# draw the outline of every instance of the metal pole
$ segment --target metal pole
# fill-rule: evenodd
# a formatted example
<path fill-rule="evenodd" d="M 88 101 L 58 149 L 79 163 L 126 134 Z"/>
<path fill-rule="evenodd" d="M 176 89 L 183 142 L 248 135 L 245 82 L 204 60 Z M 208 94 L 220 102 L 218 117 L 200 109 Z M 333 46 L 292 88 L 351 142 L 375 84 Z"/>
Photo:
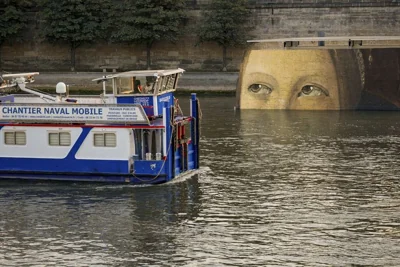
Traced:
<path fill-rule="evenodd" d="M 194 168 L 197 169 L 199 168 L 199 157 L 200 153 L 199 151 L 200 131 L 199 124 L 200 120 L 199 118 L 198 101 L 196 95 L 196 93 L 192 93 L 191 96 L 191 115 L 192 119 L 191 124 L 191 135 L 194 146 L 194 157 L 195 161 Z"/>

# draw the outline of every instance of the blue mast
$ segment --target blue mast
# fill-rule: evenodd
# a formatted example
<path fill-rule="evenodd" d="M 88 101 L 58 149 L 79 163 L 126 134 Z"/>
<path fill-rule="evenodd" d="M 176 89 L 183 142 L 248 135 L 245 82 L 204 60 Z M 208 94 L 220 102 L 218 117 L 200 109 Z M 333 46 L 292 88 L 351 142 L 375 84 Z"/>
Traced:
<path fill-rule="evenodd" d="M 175 172 L 173 164 L 174 164 L 174 148 L 172 142 L 172 135 L 173 125 L 172 121 L 173 119 L 171 115 L 171 107 L 168 102 L 163 102 L 163 115 L 165 128 L 166 152 L 165 150 L 166 156 L 166 166 L 167 180 L 169 181 L 175 177 Z"/>
<path fill-rule="evenodd" d="M 198 100 L 196 96 L 196 93 L 192 93 L 191 96 L 191 115 L 192 119 L 191 126 L 191 132 L 192 140 L 194 144 L 194 157 L 195 161 L 194 168 L 195 169 L 199 168 L 199 154 L 200 156 L 199 149 L 200 133 L 200 129 L 199 124 L 200 126 L 199 117 L 199 113 Z"/>

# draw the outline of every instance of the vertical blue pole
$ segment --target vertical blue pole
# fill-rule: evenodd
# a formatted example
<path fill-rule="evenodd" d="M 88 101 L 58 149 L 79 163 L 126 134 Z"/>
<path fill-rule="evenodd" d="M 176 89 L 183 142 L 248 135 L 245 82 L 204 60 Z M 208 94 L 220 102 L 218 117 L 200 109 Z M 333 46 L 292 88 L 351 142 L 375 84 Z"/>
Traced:
<path fill-rule="evenodd" d="M 174 174 L 173 163 L 174 159 L 173 155 L 174 151 L 174 147 L 172 147 L 172 142 L 171 144 L 172 138 L 172 133 L 171 116 L 171 111 L 170 106 L 168 102 L 164 102 L 163 111 L 163 115 L 165 127 L 166 143 L 166 153 L 167 151 L 166 165 L 167 181 L 170 181 L 173 177 L 174 179 Z"/>
<path fill-rule="evenodd" d="M 199 120 L 198 101 L 196 95 L 196 93 L 192 93 L 191 96 L 191 116 L 193 119 L 191 122 L 191 134 L 194 150 L 194 157 L 195 161 L 194 168 L 197 169 L 199 168 L 199 158 L 200 152 L 199 154 L 200 129 L 199 125 L 200 121 Z"/>

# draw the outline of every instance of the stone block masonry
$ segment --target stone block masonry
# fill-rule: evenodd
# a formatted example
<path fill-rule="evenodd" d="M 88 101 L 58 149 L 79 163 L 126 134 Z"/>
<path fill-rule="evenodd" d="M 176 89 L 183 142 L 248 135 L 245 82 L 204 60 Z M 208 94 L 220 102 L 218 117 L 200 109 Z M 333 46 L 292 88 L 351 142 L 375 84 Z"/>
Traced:
<path fill-rule="evenodd" d="M 296 0 L 249 0 L 254 28 L 252 34 L 255 39 L 264 39 L 284 37 L 312 37 L 322 33 L 326 36 L 384 35 L 389 36 L 400 35 L 400 0 Z M 185 29 L 185 34 L 175 44 L 167 43 L 156 43 L 152 50 L 152 68 L 173 68 L 180 67 L 190 71 L 220 71 L 222 67 L 222 48 L 214 43 L 207 43 L 197 46 L 195 31 L 201 16 L 201 9 L 206 7 L 210 0 L 188 0 L 189 12 L 189 19 Z M 5 43 L 1 48 L 2 68 L 6 71 L 68 71 L 70 67 L 70 59 L 68 46 L 63 44 L 53 45 L 45 42 L 39 38 L 39 34 L 33 28 L 22 43 Z M 77 71 L 102 71 L 104 66 L 115 66 L 117 71 L 136 69 L 145 69 L 146 55 L 145 47 L 141 45 L 131 45 L 98 43 L 79 47 L 76 52 Z M 244 53 L 249 46 L 228 49 L 228 71 L 239 71 Z"/>

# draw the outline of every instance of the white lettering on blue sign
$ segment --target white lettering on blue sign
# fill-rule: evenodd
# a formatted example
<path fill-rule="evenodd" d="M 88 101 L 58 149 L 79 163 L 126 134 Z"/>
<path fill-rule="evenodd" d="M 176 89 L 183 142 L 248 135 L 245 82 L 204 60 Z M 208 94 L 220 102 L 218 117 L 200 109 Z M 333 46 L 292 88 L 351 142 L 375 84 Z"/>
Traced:
<path fill-rule="evenodd" d="M 166 96 L 159 98 L 159 101 L 162 102 L 169 102 L 171 98 L 171 96 L 169 95 L 167 96 Z"/>
<path fill-rule="evenodd" d="M 134 104 L 139 104 L 143 106 L 150 106 L 150 97 L 135 97 L 134 100 Z"/>

